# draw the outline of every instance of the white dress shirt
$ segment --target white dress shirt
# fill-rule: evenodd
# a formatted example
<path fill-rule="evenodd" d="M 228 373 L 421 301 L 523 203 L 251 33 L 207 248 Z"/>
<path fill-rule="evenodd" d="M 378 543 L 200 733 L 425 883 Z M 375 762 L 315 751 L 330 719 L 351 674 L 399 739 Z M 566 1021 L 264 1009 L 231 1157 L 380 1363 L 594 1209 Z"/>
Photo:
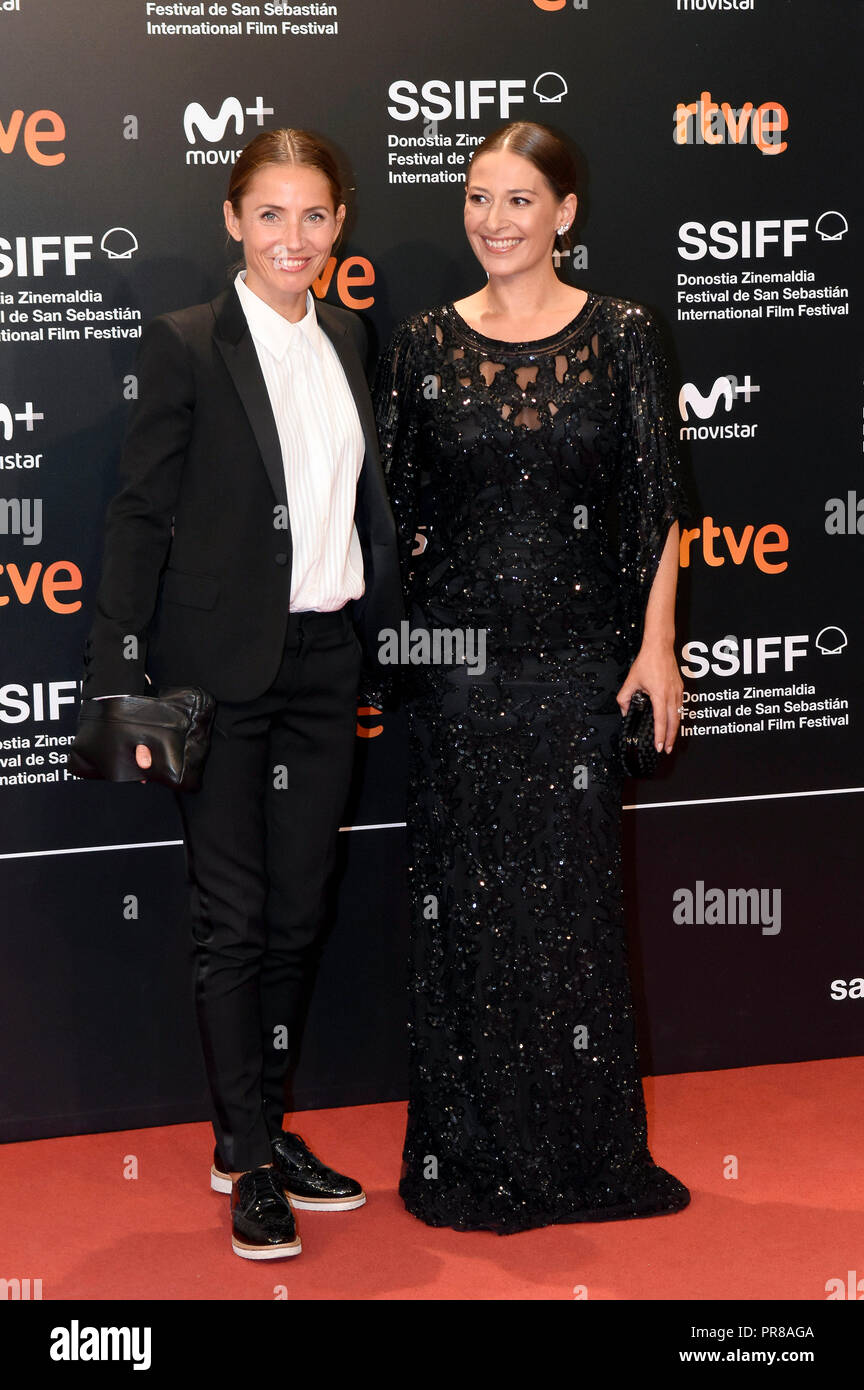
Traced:
<path fill-rule="evenodd" d="M 246 286 L 244 270 L 234 281 L 249 326 L 275 418 L 283 461 L 293 550 L 290 611 L 335 611 L 364 592 L 362 551 L 354 520 L 356 486 L 365 453 L 363 433 L 353 397 L 334 346 L 318 324 L 312 293 L 307 291 L 307 313 L 298 323 L 289 322 Z"/>

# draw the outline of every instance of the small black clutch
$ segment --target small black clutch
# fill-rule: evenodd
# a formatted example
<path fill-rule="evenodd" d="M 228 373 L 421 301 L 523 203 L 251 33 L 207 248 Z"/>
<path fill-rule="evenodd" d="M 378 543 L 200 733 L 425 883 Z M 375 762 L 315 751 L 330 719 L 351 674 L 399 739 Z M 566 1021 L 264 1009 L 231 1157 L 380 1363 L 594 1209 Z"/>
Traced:
<path fill-rule="evenodd" d="M 82 700 L 78 728 L 68 756 L 68 767 L 74 776 L 122 782 L 143 780 L 160 783 L 184 791 L 195 791 L 200 788 L 215 710 L 214 697 L 196 687 L 164 689 L 158 696 L 120 695 Z M 150 769 L 139 768 L 135 756 L 136 744 L 145 744 L 150 750 L 152 761 Z"/>
<path fill-rule="evenodd" d="M 632 694 L 627 714 L 623 716 L 619 745 L 620 765 L 626 777 L 649 777 L 654 773 L 660 756 L 655 745 L 653 708 L 649 696 L 640 690 Z"/>

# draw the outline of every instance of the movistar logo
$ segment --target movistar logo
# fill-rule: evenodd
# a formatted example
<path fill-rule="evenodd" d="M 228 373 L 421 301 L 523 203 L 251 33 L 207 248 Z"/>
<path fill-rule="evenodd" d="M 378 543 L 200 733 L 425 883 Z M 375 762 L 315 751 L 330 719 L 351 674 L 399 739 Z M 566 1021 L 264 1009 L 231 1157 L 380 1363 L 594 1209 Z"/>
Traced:
<path fill-rule="evenodd" d="M 225 99 L 216 115 L 212 117 L 201 103 L 193 102 L 186 106 L 184 114 L 184 133 L 189 144 L 194 144 L 198 135 L 211 144 L 223 140 L 230 125 L 237 136 L 244 134 L 247 115 L 255 118 L 258 128 L 263 126 L 265 115 L 274 115 L 274 108 L 266 107 L 262 96 L 256 97 L 254 106 L 245 108 L 237 97 L 232 96 Z"/>

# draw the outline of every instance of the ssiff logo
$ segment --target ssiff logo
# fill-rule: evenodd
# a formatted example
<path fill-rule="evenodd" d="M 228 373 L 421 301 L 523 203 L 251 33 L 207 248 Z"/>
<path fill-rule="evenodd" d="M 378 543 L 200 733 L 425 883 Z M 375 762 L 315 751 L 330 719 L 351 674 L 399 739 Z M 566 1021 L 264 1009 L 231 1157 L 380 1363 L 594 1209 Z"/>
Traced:
<path fill-rule="evenodd" d="M 0 236 L 0 278 L 16 275 L 21 278 L 46 276 L 46 266 L 58 263 L 67 277 L 76 277 L 78 263 L 93 260 L 94 235 L 50 235 L 16 236 L 13 240 Z M 138 241 L 134 233 L 126 227 L 116 226 L 105 231 L 99 242 L 99 248 L 108 260 L 129 260 L 138 249 Z M 28 302 L 19 296 L 19 303 Z"/>
<path fill-rule="evenodd" d="M 809 634 L 781 635 L 760 635 L 741 639 L 728 635 L 716 640 L 710 648 L 707 643 L 695 640 L 687 641 L 681 649 L 681 667 L 683 675 L 692 680 L 701 679 L 710 673 L 722 677 L 763 674 L 769 669 L 769 663 L 779 661 L 785 672 L 793 671 L 797 661 L 805 659 L 809 656 Z M 845 631 L 833 626 L 821 629 L 814 640 L 815 647 L 824 656 L 840 655 L 848 644 Z"/>
<path fill-rule="evenodd" d="M 428 122 L 445 121 L 452 118 L 460 120 L 478 120 L 487 114 L 485 107 L 491 107 L 502 121 L 511 119 L 514 108 L 525 103 L 528 84 L 527 79 L 488 79 L 457 80 L 452 83 L 439 79 L 429 79 L 420 86 L 407 79 L 400 79 L 390 83 L 388 113 L 394 120 L 411 121 L 421 115 Z M 531 87 L 532 93 L 541 104 L 559 104 L 568 93 L 568 84 L 561 74 L 547 70 L 538 76 Z"/>
<path fill-rule="evenodd" d="M 689 262 L 709 256 L 718 260 L 765 258 L 775 249 L 785 258 L 796 256 L 798 246 L 807 242 L 811 223 L 809 217 L 797 218 L 774 218 L 737 221 L 720 218 L 709 225 L 694 220 L 682 223 L 679 227 L 678 255 Z M 812 228 L 822 242 L 840 242 L 848 232 L 849 224 L 843 213 L 836 210 L 828 210 L 819 215 Z M 751 283 L 745 278 L 742 283 Z"/>

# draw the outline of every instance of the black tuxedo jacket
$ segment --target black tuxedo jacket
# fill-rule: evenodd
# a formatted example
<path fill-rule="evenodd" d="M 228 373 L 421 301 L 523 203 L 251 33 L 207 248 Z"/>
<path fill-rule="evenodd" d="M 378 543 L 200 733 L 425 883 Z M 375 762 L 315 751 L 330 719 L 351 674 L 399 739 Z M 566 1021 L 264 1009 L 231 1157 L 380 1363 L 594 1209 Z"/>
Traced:
<path fill-rule="evenodd" d="M 147 325 L 141 340 L 138 370 L 139 395 L 129 423 L 120 463 L 121 488 L 108 507 L 102 574 L 85 655 L 84 697 L 120 693 L 155 693 L 160 686 L 198 684 L 219 700 L 244 701 L 263 693 L 275 678 L 283 652 L 291 589 L 292 545 L 280 442 L 257 353 L 234 286 L 211 302 L 161 316 Z M 363 553 L 365 594 L 351 606 L 369 675 L 377 674 L 378 631 L 397 626 L 403 615 L 394 527 L 380 464 L 373 414 L 363 366 L 366 334 L 361 321 L 347 310 L 317 302 L 318 322 L 336 349 L 357 407 L 365 441 L 365 456 L 357 487 L 355 518 Z"/>

